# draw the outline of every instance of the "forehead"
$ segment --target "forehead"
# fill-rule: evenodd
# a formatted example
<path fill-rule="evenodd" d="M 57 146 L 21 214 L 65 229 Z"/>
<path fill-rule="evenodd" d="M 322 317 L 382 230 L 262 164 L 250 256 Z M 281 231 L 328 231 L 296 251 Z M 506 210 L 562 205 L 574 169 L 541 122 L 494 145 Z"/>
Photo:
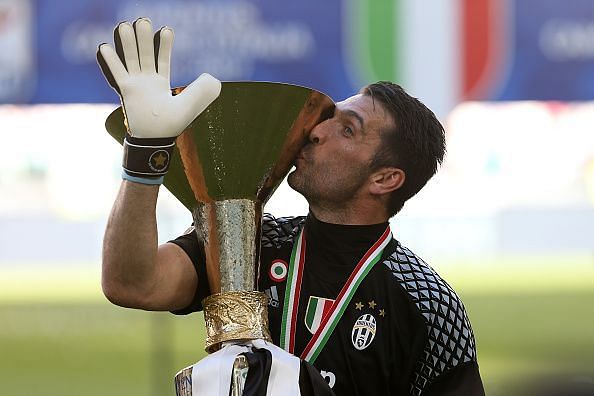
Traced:
<path fill-rule="evenodd" d="M 395 124 L 393 118 L 380 101 L 374 99 L 368 95 L 358 94 L 336 103 L 336 110 L 339 112 L 356 112 L 363 120 L 365 125 L 365 129 L 372 128 L 381 128 L 390 127 Z"/>

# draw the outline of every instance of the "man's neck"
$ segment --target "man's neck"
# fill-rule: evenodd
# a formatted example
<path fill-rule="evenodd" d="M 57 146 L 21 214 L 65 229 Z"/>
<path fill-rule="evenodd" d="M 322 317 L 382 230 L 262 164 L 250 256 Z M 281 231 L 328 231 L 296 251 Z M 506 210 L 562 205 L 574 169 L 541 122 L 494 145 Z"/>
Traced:
<path fill-rule="evenodd" d="M 338 207 L 333 205 L 315 204 L 310 202 L 310 210 L 317 219 L 326 223 L 350 225 L 369 225 L 387 222 L 389 218 L 383 208 L 379 208 L 374 205 L 364 206 L 366 205 L 347 205 Z"/>

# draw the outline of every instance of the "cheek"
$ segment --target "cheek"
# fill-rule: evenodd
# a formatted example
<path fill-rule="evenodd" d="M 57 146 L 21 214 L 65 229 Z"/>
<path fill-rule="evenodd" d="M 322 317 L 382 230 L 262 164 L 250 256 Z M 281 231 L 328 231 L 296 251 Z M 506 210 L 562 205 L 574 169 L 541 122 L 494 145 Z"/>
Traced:
<path fill-rule="evenodd" d="M 328 136 L 326 141 L 321 145 L 312 150 L 312 164 L 316 172 L 326 172 L 331 173 L 344 172 L 348 172 L 349 168 L 359 168 L 363 166 L 367 166 L 370 162 L 369 147 L 353 139 L 349 139 L 341 135 L 338 131 L 333 131 L 334 135 Z"/>
<path fill-rule="evenodd" d="M 367 170 L 367 165 L 362 162 L 361 156 L 356 153 L 345 153 L 344 151 L 340 151 L 328 156 L 324 162 L 319 164 L 320 165 L 315 171 L 319 180 L 323 184 L 329 183 L 330 179 L 334 183 L 341 184 L 348 183 L 351 181 L 360 179 L 362 174 Z"/>
<path fill-rule="evenodd" d="M 362 166 L 360 165 L 367 164 L 367 157 L 360 147 L 358 147 L 353 144 L 344 144 L 340 146 L 342 147 L 337 147 L 329 153 L 326 159 L 331 163 L 338 167 L 345 170 L 349 168 Z"/>
<path fill-rule="evenodd" d="M 325 155 L 327 159 L 336 160 L 340 159 L 347 160 L 355 160 L 360 153 L 360 149 L 352 139 L 346 138 L 340 135 L 340 133 L 336 132 L 336 136 L 337 135 L 332 143 L 326 145 L 325 150 Z"/>

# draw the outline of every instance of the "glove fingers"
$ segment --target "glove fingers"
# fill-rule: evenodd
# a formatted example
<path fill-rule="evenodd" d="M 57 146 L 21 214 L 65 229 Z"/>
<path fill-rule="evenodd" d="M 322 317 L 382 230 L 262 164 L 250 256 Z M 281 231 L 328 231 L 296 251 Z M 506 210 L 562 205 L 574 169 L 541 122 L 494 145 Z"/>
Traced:
<path fill-rule="evenodd" d="M 180 108 L 186 111 L 195 113 L 194 117 L 201 113 L 203 111 L 219 96 L 221 89 L 221 82 L 212 76 L 206 73 L 204 73 L 182 91 L 176 98 L 180 98 L 179 100 L 181 104 Z"/>
<path fill-rule="evenodd" d="M 156 72 L 155 61 L 155 56 L 153 42 L 152 22 L 147 18 L 139 18 L 134 23 L 134 29 L 136 34 L 136 38 L 141 71 L 146 72 Z"/>
<path fill-rule="evenodd" d="M 99 45 L 97 52 L 97 61 L 105 77 L 110 85 L 120 94 L 121 94 L 118 82 L 122 82 L 127 75 L 127 71 L 121 61 L 114 49 L 109 45 L 104 43 L 104 44 Z"/>
<path fill-rule="evenodd" d="M 154 40 L 154 44 L 157 66 L 157 72 L 168 81 L 170 81 L 170 67 L 172 47 L 174 36 L 173 30 L 167 27 L 164 27 L 155 33 Z"/>
<path fill-rule="evenodd" d="M 114 41 L 117 53 L 129 73 L 136 73 L 140 72 L 140 68 L 138 56 L 138 51 L 136 43 L 136 39 L 134 30 L 132 26 L 129 22 L 123 22 L 118 25 L 114 31 Z"/>

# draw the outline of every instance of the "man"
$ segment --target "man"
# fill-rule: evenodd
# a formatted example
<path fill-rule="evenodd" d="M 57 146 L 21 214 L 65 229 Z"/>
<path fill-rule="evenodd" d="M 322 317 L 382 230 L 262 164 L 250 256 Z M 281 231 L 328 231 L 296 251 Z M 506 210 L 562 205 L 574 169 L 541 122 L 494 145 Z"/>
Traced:
<path fill-rule="evenodd" d="M 280 218 L 264 215 L 259 289 L 269 296 L 269 320 L 274 343 L 314 364 L 337 395 L 484 395 L 477 364 L 474 338 L 464 308 L 454 291 L 424 262 L 390 235 L 388 220 L 425 185 L 443 159 L 445 149 L 444 130 L 432 112 L 397 85 L 384 81 L 364 87 L 358 94 L 336 104 L 334 113 L 314 128 L 288 179 L 290 186 L 307 198 L 311 211 L 306 218 Z M 158 31 L 157 78 L 148 77 L 146 64 L 155 69 L 155 54 L 142 44 L 153 29 L 143 18 L 134 24 L 120 24 L 116 30 L 123 37 L 137 36 L 138 47 L 118 53 L 127 68 L 119 65 L 112 48 L 103 44 L 99 49 L 99 61 L 107 78 L 122 97 L 130 134 L 127 138 L 123 180 L 105 232 L 102 283 L 105 296 L 117 305 L 150 310 L 168 310 L 183 314 L 201 309 L 201 300 L 210 293 L 206 279 L 204 252 L 192 229 L 174 241 L 158 246 L 155 207 L 162 172 L 147 170 L 133 160 L 152 147 L 171 145 L 177 135 L 218 94 L 216 84 L 203 75 L 179 96 L 179 103 L 171 107 L 168 89 L 168 59 L 160 55 L 169 52 L 172 38 L 167 30 Z M 199 107 L 194 113 L 181 110 Z"/>

